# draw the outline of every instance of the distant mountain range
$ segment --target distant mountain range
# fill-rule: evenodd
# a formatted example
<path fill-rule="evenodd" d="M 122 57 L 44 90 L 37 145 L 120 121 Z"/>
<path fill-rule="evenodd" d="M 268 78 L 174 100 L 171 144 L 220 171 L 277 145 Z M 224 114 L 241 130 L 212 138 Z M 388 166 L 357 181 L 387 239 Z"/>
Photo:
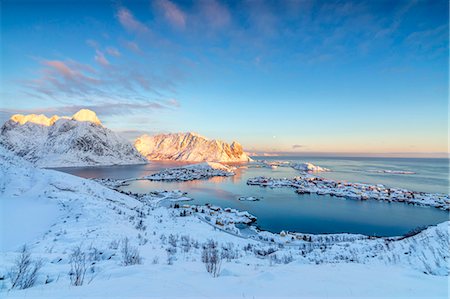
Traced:
<path fill-rule="evenodd" d="M 20 156 L 40 167 L 67 167 L 112 165 L 143 164 L 151 160 L 161 160 L 225 162 L 246 162 L 251 160 L 243 150 L 242 146 L 236 142 L 229 144 L 219 140 L 210 140 L 195 133 L 164 134 L 153 136 L 143 135 L 135 140 L 134 145 L 114 132 L 103 126 L 94 111 L 83 109 L 71 116 L 49 116 L 32 114 L 28 115 L 15 114 L 0 128 L 0 144 Z"/>
<path fill-rule="evenodd" d="M 40 167 L 60 167 L 106 165 L 133 164 L 143 164 L 148 162 L 128 141 L 102 125 L 100 121 L 94 112 L 83 108 L 71 117 L 52 116 L 50 119 L 43 115 L 22 115 L 18 114 L 11 117 L 0 129 L 0 144 L 20 156 Z"/>
<path fill-rule="evenodd" d="M 169 160 L 192 161 L 201 162 L 199 161 L 222 162 L 246 162 L 251 160 L 243 150 L 242 146 L 236 142 L 229 144 L 219 140 L 210 140 L 196 133 L 189 132 L 187 133 L 163 134 L 154 136 L 144 135 L 136 139 L 134 145 L 139 152 L 149 160 Z"/>

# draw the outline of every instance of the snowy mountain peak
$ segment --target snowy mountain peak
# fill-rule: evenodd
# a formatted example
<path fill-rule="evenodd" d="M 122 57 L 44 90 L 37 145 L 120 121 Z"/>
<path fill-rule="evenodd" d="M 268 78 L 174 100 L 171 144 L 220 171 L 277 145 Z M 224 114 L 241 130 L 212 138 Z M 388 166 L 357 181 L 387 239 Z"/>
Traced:
<path fill-rule="evenodd" d="M 228 143 L 218 140 L 210 140 L 196 133 L 189 132 L 187 133 L 161 134 L 155 136 L 143 135 L 136 139 L 135 146 L 138 151 L 149 160 L 168 160 L 191 161 L 201 162 L 205 161 L 216 162 L 246 162 L 251 160 L 243 150 L 242 146 L 238 142 L 233 142 L 230 146 Z"/>
<path fill-rule="evenodd" d="M 20 124 L 21 125 L 23 125 L 27 123 L 32 123 L 45 126 L 50 126 L 54 124 L 60 117 L 56 115 L 53 115 L 53 116 L 49 118 L 42 114 L 36 115 L 38 114 L 21 115 L 23 114 L 14 114 L 10 119 L 10 120 Z"/>
<path fill-rule="evenodd" d="M 21 125 L 23 125 L 27 123 L 31 123 L 44 126 L 50 126 L 54 125 L 57 120 L 62 119 L 70 119 L 75 121 L 86 122 L 90 122 L 101 126 L 101 123 L 94 111 L 87 109 L 81 109 L 71 117 L 54 115 L 52 117 L 48 117 L 42 114 L 36 115 L 38 114 L 27 114 L 29 115 L 16 114 L 11 117 L 10 120 Z"/>
<path fill-rule="evenodd" d="M 112 131 L 102 126 L 100 121 L 94 112 L 83 108 L 71 117 L 62 117 L 54 116 L 49 118 L 44 115 L 15 115 L 0 128 L 0 144 L 13 152 L 38 166 L 45 167 L 58 167 L 131 164 L 142 164 L 147 162 L 129 142 Z"/>
<path fill-rule="evenodd" d="M 82 109 L 80 110 L 72 116 L 72 120 L 90 122 L 99 125 L 101 125 L 101 123 L 96 114 L 94 111 L 87 109 Z"/>

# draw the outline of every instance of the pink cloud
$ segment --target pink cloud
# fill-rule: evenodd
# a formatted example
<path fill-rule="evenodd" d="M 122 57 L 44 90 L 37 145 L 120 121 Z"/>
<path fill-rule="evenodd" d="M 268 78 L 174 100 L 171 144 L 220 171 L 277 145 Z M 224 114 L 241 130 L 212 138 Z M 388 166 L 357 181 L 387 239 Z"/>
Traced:
<path fill-rule="evenodd" d="M 66 77 L 76 77 L 79 73 L 76 71 L 72 69 L 65 63 L 61 61 L 55 60 L 45 60 L 47 61 L 43 61 L 43 64 L 48 66 L 52 69 L 56 71 Z"/>
<path fill-rule="evenodd" d="M 124 41 L 124 46 L 128 48 L 130 50 L 137 53 L 141 53 L 141 50 L 139 46 L 136 42 L 130 41 L 126 41 L 125 43 Z"/>
<path fill-rule="evenodd" d="M 123 7 L 121 7 L 118 11 L 117 16 L 122 26 L 129 31 L 133 32 L 142 33 L 149 33 L 150 29 L 144 24 L 135 18 L 133 14 L 127 9 Z"/>
<path fill-rule="evenodd" d="M 89 39 L 87 41 L 86 39 L 86 44 L 91 47 L 95 49 L 96 49 L 100 46 L 98 44 L 95 40 Z"/>
<path fill-rule="evenodd" d="M 96 62 L 103 66 L 109 66 L 110 64 L 108 60 L 107 60 L 105 56 L 101 51 L 97 50 L 96 52 L 95 59 Z"/>
<path fill-rule="evenodd" d="M 184 12 L 175 4 L 168 0 L 159 0 L 157 3 L 158 8 L 162 11 L 166 20 L 173 26 L 179 28 L 185 28 L 186 24 L 186 16 Z"/>
<path fill-rule="evenodd" d="M 117 57 L 121 56 L 121 54 L 117 48 L 112 47 L 108 47 L 107 46 L 106 51 L 109 55 Z"/>
<path fill-rule="evenodd" d="M 204 18 L 205 18 L 209 25 L 215 28 L 221 28 L 227 26 L 231 20 L 231 16 L 228 8 L 224 5 L 215 0 L 204 0 L 200 2 L 200 9 L 202 13 Z"/>
<path fill-rule="evenodd" d="M 172 107 L 179 108 L 180 106 L 180 105 L 179 101 L 173 98 L 169 99 L 165 101 L 167 105 Z"/>

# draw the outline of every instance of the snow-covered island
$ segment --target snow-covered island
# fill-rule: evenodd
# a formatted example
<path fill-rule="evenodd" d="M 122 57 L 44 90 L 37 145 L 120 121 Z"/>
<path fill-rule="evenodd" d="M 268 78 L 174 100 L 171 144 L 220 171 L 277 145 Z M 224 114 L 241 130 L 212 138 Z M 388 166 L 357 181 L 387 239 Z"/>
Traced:
<path fill-rule="evenodd" d="M 190 165 L 180 167 L 167 169 L 151 175 L 140 178 L 140 179 L 144 179 L 156 181 L 187 181 L 201 179 L 205 179 L 217 176 L 231 176 L 235 175 L 234 171 L 235 167 L 228 166 L 220 163 L 210 162 L 206 162 L 202 163 Z"/>
<path fill-rule="evenodd" d="M 309 173 L 322 172 L 327 172 L 332 171 L 329 169 L 324 167 L 318 166 L 312 163 L 308 162 L 299 162 L 278 160 L 274 161 L 266 160 L 259 160 L 256 165 L 264 167 L 272 168 L 283 167 L 290 167 L 301 172 Z"/>
<path fill-rule="evenodd" d="M 281 179 L 262 177 L 250 178 L 247 182 L 248 185 L 255 185 L 272 188 L 283 187 L 295 188 L 297 193 L 301 194 L 310 193 L 315 193 L 321 195 L 328 195 L 360 200 L 366 200 L 371 199 L 392 202 L 402 202 L 415 205 L 435 207 L 444 210 L 450 210 L 450 195 L 446 194 L 418 192 L 399 188 L 388 188 L 380 184 L 376 185 L 357 183 L 351 183 L 343 181 L 337 181 L 309 175 L 304 176 L 299 176 L 292 179 L 285 178 Z"/>
<path fill-rule="evenodd" d="M 259 201 L 260 199 L 260 198 L 252 196 L 242 196 L 237 199 L 240 201 Z"/>
<path fill-rule="evenodd" d="M 368 172 L 372 173 L 376 173 L 393 174 L 408 175 L 412 175 L 417 173 L 411 171 L 395 170 L 384 169 L 382 170 L 375 170 L 369 169 L 371 170 L 367 170 Z"/>
<path fill-rule="evenodd" d="M 309 162 L 304 162 L 306 163 L 291 163 L 290 165 L 293 169 L 304 172 L 328 172 L 331 170 L 329 169 L 315 165 Z"/>

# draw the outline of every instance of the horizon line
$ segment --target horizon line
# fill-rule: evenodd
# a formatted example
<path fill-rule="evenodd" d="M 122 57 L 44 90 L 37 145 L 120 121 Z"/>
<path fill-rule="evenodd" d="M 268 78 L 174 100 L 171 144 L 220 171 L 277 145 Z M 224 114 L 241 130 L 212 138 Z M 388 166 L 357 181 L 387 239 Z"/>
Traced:
<path fill-rule="evenodd" d="M 358 157 L 365 158 L 363 157 L 372 158 L 441 158 L 450 159 L 450 152 L 379 152 L 375 153 L 365 152 L 317 152 L 313 151 L 305 152 L 297 152 L 275 151 L 247 151 L 247 154 L 252 157 L 274 157 L 293 156 L 324 157 Z"/>

